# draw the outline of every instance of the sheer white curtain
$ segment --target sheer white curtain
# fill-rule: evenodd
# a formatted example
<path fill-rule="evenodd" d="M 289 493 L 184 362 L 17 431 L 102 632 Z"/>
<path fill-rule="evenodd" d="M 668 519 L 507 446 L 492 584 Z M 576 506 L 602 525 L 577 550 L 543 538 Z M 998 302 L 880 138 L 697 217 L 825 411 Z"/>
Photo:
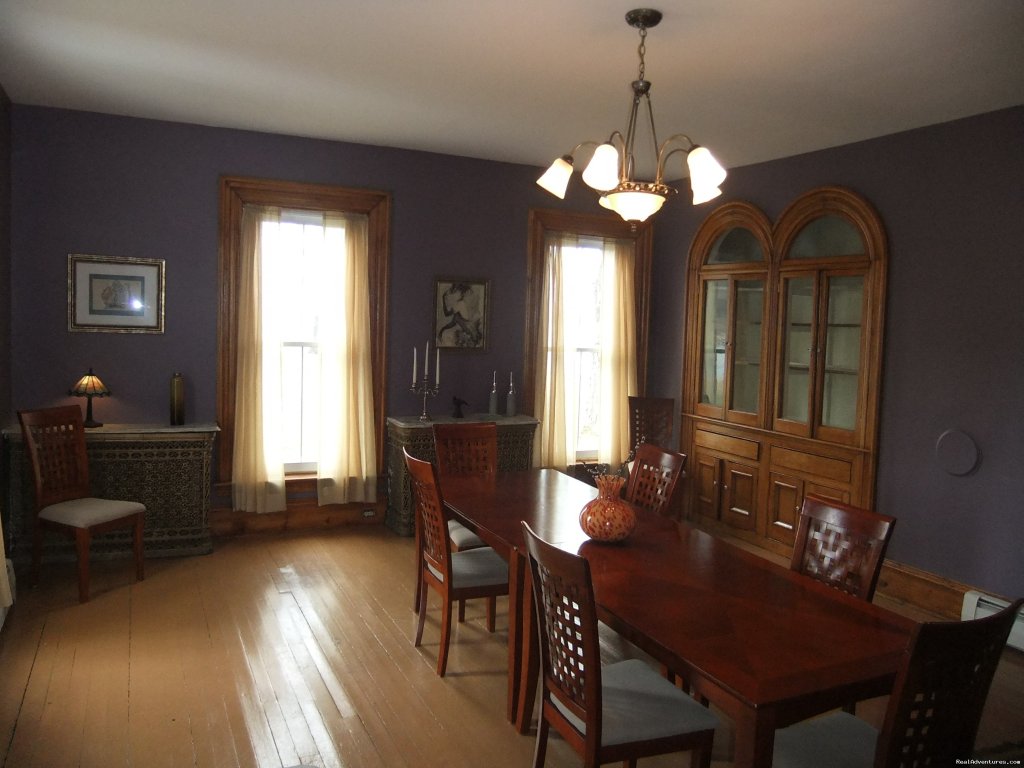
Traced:
<path fill-rule="evenodd" d="M 566 236 L 549 237 L 545 245 L 544 272 L 540 312 L 538 356 L 535 366 L 535 416 L 539 422 L 535 439 L 534 461 L 538 466 L 564 468 L 575 462 L 575 429 L 571 440 L 566 416 L 574 411 L 566 407 L 566 372 L 568 351 L 566 347 L 562 271 L 562 246 L 575 247 L 576 237 Z"/>
<path fill-rule="evenodd" d="M 535 414 L 540 422 L 535 440 L 535 464 L 562 468 L 576 463 L 579 407 L 579 349 L 589 343 L 578 340 L 581 327 L 596 342 L 599 350 L 599 424 L 598 461 L 615 466 L 622 462 L 629 453 L 628 396 L 636 392 L 636 345 L 634 275 L 634 248 L 633 241 L 587 238 L 588 257 L 579 259 L 581 239 L 573 233 L 555 233 L 546 240 L 539 329 L 538 357 L 535 363 Z M 594 296 L 580 294 L 582 284 L 594 281 L 580 281 L 580 269 L 595 270 L 599 276 Z M 587 318 L 566 317 L 567 312 L 575 314 L 581 305 L 588 306 Z M 596 332 L 589 322 L 595 301 L 598 306 Z"/>
<path fill-rule="evenodd" d="M 238 340 L 233 479 L 233 502 L 236 509 L 261 513 L 285 510 L 284 417 L 282 410 L 282 345 L 297 320 L 304 320 L 315 330 L 319 383 L 318 503 L 323 504 L 374 500 L 376 491 L 376 459 L 370 354 L 367 218 L 359 215 L 323 214 L 320 227 L 305 227 L 304 245 L 308 250 L 300 269 L 284 248 L 291 233 L 283 227 L 280 209 L 245 206 L 242 218 L 242 262 L 239 279 Z M 289 295 L 302 295 L 299 313 Z"/>

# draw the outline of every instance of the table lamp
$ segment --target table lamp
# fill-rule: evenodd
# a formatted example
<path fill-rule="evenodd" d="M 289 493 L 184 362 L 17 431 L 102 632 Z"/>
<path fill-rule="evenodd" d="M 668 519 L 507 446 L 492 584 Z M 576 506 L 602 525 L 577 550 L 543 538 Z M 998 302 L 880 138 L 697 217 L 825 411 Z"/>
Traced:
<path fill-rule="evenodd" d="M 87 407 L 84 427 L 89 428 L 99 427 L 103 425 L 93 419 L 92 402 L 92 397 L 101 397 L 111 395 L 110 391 L 93 371 L 91 366 L 88 373 L 80 378 L 68 394 L 87 398 Z"/>

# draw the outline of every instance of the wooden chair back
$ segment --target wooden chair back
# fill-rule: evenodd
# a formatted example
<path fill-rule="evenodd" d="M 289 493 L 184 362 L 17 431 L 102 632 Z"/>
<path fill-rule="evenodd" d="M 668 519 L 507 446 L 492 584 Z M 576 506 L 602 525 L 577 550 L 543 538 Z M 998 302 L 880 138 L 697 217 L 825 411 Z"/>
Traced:
<path fill-rule="evenodd" d="M 37 410 L 18 411 L 19 420 L 34 479 L 36 511 L 57 503 L 91 496 L 83 417 L 79 405 L 71 405 Z"/>
<path fill-rule="evenodd" d="M 895 518 L 833 500 L 807 495 L 803 502 L 790 565 L 791 569 L 870 602 L 875 591 L 885 552 L 895 524 Z"/>
<path fill-rule="evenodd" d="M 497 472 L 497 430 L 495 422 L 480 422 L 478 423 L 437 423 L 433 425 L 433 431 L 438 472 L 439 476 L 467 474 L 493 474 Z"/>
<path fill-rule="evenodd" d="M 600 650 L 596 610 L 589 565 L 586 559 L 561 550 L 540 539 L 524 520 L 522 525 L 529 555 L 535 604 L 540 622 L 539 638 L 542 678 L 545 691 L 567 710 L 586 724 L 586 732 L 582 736 L 573 729 L 559 729 L 563 736 L 581 753 L 596 754 L 600 745 L 602 703 Z M 550 711 L 552 704 L 545 699 L 543 707 Z"/>
<path fill-rule="evenodd" d="M 954 765 L 972 755 L 984 705 L 1006 641 L 1024 601 L 1019 599 L 999 612 L 984 618 L 960 622 L 934 622 L 921 624 L 914 631 L 890 698 L 878 742 L 875 765 L 884 768 L 908 765 L 911 757 L 913 765 Z"/>
<path fill-rule="evenodd" d="M 410 480 L 417 533 L 420 543 L 421 555 L 425 562 L 449 579 L 451 571 L 451 549 L 447 525 L 447 517 L 440 491 L 436 469 L 432 463 L 417 459 L 409 454 L 407 449 L 403 449 Z"/>
<path fill-rule="evenodd" d="M 683 473 L 686 460 L 686 455 L 663 449 L 650 443 L 643 443 L 637 447 L 633 465 L 623 494 L 625 499 L 638 506 L 661 515 L 669 514 L 673 509 L 676 489 L 680 487 L 679 480 Z"/>
<path fill-rule="evenodd" d="M 631 453 L 642 443 L 650 443 L 663 448 L 671 448 L 673 426 L 674 400 L 670 398 L 628 396 L 630 441 Z"/>

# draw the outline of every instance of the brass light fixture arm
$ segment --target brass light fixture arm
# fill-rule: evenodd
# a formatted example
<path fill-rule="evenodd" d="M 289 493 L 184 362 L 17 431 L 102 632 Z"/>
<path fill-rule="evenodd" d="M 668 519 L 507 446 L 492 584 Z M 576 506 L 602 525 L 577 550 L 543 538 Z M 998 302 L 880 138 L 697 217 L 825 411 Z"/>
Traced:
<path fill-rule="evenodd" d="M 686 134 L 679 133 L 670 137 L 659 147 L 656 178 L 656 183 L 663 183 L 664 172 L 669 158 L 674 154 L 678 152 L 684 152 L 688 154 L 699 146 Z M 686 145 L 679 144 L 685 139 Z"/>

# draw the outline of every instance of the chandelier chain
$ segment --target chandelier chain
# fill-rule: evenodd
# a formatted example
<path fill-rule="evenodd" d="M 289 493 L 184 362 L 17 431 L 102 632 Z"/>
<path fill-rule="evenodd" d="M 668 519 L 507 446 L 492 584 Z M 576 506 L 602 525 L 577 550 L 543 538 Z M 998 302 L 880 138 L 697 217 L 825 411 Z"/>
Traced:
<path fill-rule="evenodd" d="M 640 41 L 638 48 L 639 64 L 639 74 L 638 79 L 642 81 L 645 79 L 645 55 L 646 49 L 645 42 L 647 34 L 647 30 L 644 26 L 639 29 Z"/>

